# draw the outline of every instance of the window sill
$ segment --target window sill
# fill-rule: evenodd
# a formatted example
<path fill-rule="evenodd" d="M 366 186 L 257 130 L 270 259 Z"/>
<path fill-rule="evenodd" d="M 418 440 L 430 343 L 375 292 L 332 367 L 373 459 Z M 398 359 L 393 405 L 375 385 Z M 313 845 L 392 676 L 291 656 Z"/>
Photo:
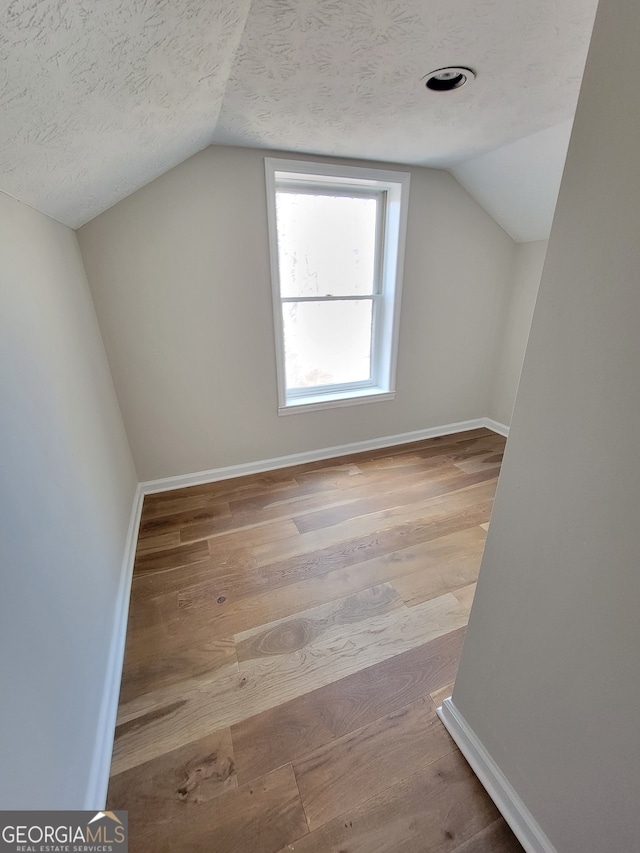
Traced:
<path fill-rule="evenodd" d="M 307 412 L 317 410 L 392 400 L 395 398 L 395 391 L 383 391 L 379 388 L 369 388 L 361 390 L 329 394 L 315 395 L 302 398 L 293 398 L 283 406 L 278 407 L 278 416 L 287 415 Z"/>

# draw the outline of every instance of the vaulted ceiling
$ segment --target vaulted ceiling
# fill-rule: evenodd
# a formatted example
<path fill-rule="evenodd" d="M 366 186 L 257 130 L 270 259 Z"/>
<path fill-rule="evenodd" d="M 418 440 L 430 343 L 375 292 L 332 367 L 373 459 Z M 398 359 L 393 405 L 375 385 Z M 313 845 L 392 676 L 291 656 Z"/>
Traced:
<path fill-rule="evenodd" d="M 0 15 L 0 189 L 75 228 L 209 144 L 231 144 L 452 168 L 481 161 L 487 153 L 570 120 L 574 112 L 597 0 L 252 0 L 32 0 L 7 0 Z M 422 79 L 430 70 L 453 64 L 475 68 L 477 80 L 449 94 L 427 91 Z M 526 154 L 521 169 L 527 173 Z"/>

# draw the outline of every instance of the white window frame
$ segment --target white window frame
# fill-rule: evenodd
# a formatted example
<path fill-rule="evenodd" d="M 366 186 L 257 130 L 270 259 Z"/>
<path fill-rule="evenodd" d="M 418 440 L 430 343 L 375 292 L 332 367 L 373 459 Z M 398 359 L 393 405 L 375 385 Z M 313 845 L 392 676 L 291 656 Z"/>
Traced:
<path fill-rule="evenodd" d="M 299 412 L 394 399 L 402 285 L 409 196 L 410 174 L 405 172 L 273 158 L 265 158 L 267 201 L 278 391 L 278 413 L 284 415 Z M 372 359 L 371 380 L 310 388 L 286 390 L 286 382 L 282 304 L 293 301 L 305 301 L 305 297 L 281 297 L 276 212 L 276 190 L 298 188 L 378 198 L 377 288 L 373 294 L 361 297 L 373 302 Z M 310 301 L 338 301 L 341 297 L 312 297 Z M 343 297 L 353 301 L 353 296 Z"/>

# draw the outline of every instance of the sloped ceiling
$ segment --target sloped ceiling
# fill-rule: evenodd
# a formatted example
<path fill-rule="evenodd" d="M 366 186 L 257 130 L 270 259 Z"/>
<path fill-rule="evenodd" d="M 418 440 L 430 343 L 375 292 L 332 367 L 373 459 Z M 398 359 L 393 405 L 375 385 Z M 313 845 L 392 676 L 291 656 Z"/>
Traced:
<path fill-rule="evenodd" d="M 573 122 L 569 120 L 453 166 L 450 171 L 468 191 L 518 243 L 547 239 L 550 232 L 568 148 Z"/>
<path fill-rule="evenodd" d="M 573 116 L 597 0 L 252 0 L 39 0 L 9 0 L 1 12 L 0 57 L 4 73 L 0 81 L 0 188 L 75 228 L 210 143 L 244 145 L 448 168 L 569 119 Z M 420 79 L 433 69 L 450 64 L 472 66 L 477 72 L 475 83 L 449 94 L 429 92 Z"/>
<path fill-rule="evenodd" d="M 23 0 L 11 0 L 1 5 L 0 59 L 0 189 L 71 226 L 79 226 L 210 143 L 219 117 L 223 96 L 252 0 Z"/>

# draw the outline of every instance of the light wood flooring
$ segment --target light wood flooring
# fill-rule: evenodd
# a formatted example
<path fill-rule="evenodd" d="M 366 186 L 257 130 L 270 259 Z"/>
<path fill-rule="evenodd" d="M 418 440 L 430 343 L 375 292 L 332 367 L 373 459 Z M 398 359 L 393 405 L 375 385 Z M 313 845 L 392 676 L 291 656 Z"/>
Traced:
<path fill-rule="evenodd" d="M 129 810 L 130 851 L 211 851 L 217 853 L 522 853 L 520 847 L 438 719 L 434 709 L 451 693 L 488 525 L 505 440 L 485 428 L 407 445 L 159 494 L 145 498 L 136 558 L 108 808 Z"/>

